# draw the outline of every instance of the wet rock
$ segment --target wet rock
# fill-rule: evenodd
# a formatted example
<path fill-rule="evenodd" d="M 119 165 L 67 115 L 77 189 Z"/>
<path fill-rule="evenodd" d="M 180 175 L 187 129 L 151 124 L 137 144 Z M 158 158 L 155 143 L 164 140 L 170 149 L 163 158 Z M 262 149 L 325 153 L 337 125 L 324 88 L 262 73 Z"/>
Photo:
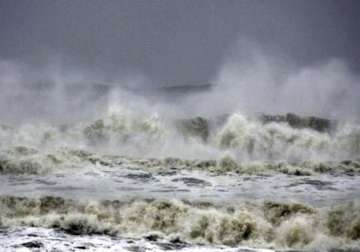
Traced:
<path fill-rule="evenodd" d="M 262 114 L 261 119 L 263 123 L 278 122 L 283 122 L 288 123 L 290 127 L 297 128 L 307 128 L 315 130 L 321 132 L 330 132 L 333 127 L 335 126 L 336 122 L 323 118 L 311 116 L 306 117 L 302 117 L 292 113 L 288 113 L 285 115 L 263 115 Z"/>

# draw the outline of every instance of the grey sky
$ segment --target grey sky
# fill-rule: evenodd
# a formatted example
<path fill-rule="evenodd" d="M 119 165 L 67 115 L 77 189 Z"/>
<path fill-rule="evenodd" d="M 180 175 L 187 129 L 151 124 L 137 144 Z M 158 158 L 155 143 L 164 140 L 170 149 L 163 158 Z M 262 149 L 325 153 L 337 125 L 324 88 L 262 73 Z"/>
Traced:
<path fill-rule="evenodd" d="M 294 59 L 295 63 L 302 65 L 312 63 L 334 57 L 344 58 L 353 69 L 360 70 L 360 1 L 355 0 L 317 1 L 310 0 L 254 1 L 216 0 L 212 1 L 190 0 L 166 0 L 160 1 L 138 0 L 108 1 L 92 0 L 45 0 L 29 1 L 0 0 L 0 58 L 4 60 L 15 60 L 35 64 L 42 64 L 48 60 L 49 55 L 57 55 L 66 63 L 77 65 L 92 71 L 105 73 L 110 76 L 126 71 L 140 72 L 162 85 L 206 81 L 213 76 L 226 52 L 240 38 L 250 39 L 257 42 L 270 52 Z"/>

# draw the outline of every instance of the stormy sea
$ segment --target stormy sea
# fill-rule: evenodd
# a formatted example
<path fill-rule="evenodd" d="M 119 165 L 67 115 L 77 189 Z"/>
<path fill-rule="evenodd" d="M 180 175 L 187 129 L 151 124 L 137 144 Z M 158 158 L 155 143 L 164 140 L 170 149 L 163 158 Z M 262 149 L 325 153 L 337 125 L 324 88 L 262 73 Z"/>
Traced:
<path fill-rule="evenodd" d="M 26 80 L 3 79 L 1 83 L 13 83 L 11 89 L 1 95 L 0 155 L 0 251 L 247 251 L 360 251 L 360 125 L 357 121 L 335 116 L 288 111 L 292 107 L 283 107 L 284 113 L 267 113 L 265 105 L 263 111 L 244 109 L 224 110 L 220 113 L 219 105 L 231 100 L 230 96 L 214 85 L 182 86 L 144 90 L 118 88 L 102 83 L 33 80 L 25 85 Z M 214 98 L 220 92 L 221 102 L 216 102 Z M 19 102 L 22 106 L 8 106 Z"/>
<path fill-rule="evenodd" d="M 143 252 L 149 251 L 272 252 L 360 252 L 360 108 L 359 104 L 360 76 L 354 73 L 344 60 L 334 59 L 302 67 L 294 66 L 246 44 L 228 56 L 210 82 L 193 82 L 157 83 L 136 72 L 126 75 L 108 76 L 51 59 L 46 66 L 37 66 L 14 60 L 0 60 L 0 251 L 120 251 Z"/>

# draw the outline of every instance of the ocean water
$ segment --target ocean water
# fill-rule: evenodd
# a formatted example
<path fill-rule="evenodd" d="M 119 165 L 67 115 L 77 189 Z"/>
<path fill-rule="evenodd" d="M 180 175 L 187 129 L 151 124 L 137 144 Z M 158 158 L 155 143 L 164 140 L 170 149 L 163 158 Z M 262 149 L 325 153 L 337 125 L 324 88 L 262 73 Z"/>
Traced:
<path fill-rule="evenodd" d="M 360 251 L 360 125 L 354 122 L 340 121 L 324 121 L 302 117 L 297 122 L 285 117 L 267 117 L 248 115 L 240 111 L 211 117 L 194 117 L 181 118 L 152 111 L 137 110 L 136 107 L 117 104 L 91 118 L 74 120 L 66 123 L 42 120 L 0 125 L 0 251 L 240 251 Z"/>

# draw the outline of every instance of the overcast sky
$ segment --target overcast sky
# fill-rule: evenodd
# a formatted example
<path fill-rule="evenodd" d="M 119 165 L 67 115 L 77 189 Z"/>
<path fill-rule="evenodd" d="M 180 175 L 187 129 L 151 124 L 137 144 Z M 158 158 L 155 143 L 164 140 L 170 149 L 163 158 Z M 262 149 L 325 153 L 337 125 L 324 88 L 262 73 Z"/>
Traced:
<path fill-rule="evenodd" d="M 111 75 L 126 71 L 140 72 L 162 85 L 186 82 L 205 82 L 213 77 L 227 51 L 240 39 L 249 39 L 258 43 L 267 50 L 282 57 L 291 57 L 298 65 L 305 65 L 335 57 L 345 59 L 353 69 L 360 70 L 360 1 L 336 0 L 332 1 L 296 0 L 271 1 L 199 0 L 128 0 L 108 0 L 104 1 L 96 0 L 24 0 L 20 1 L 8 0 L 0 0 L 0 60 L 13 60 L 35 64 L 42 64 L 55 55 L 62 58 L 62 62 L 80 66 L 94 72 L 101 72 Z"/>

